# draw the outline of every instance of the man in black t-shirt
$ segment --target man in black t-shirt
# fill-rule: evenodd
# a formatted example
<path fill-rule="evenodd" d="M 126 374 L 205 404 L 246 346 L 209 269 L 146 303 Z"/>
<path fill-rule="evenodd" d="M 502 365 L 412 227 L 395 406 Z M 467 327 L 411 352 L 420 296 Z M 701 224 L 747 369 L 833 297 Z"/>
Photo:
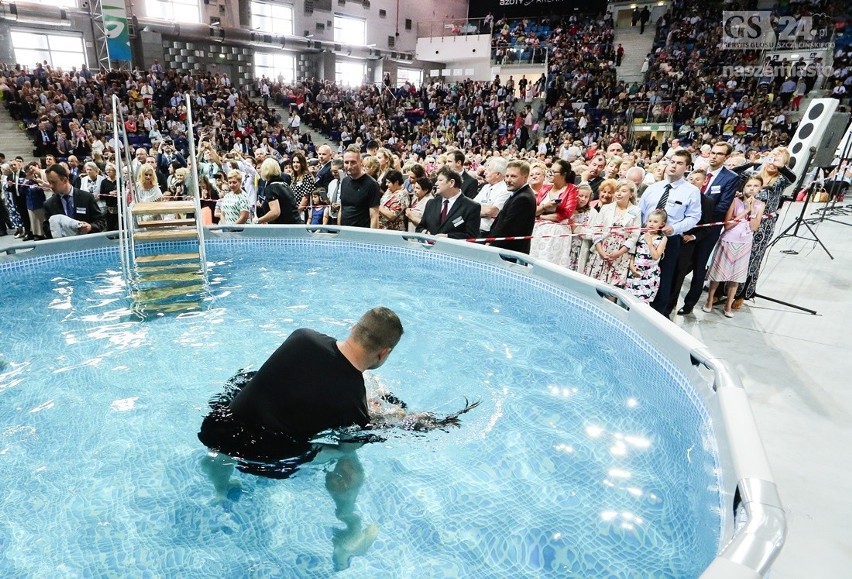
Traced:
<path fill-rule="evenodd" d="M 242 374 L 231 379 L 229 390 L 211 402 L 212 410 L 204 419 L 198 437 L 211 451 L 202 461 L 202 468 L 210 478 L 219 497 L 223 499 L 239 492 L 239 484 L 231 481 L 234 465 L 244 472 L 274 478 L 287 478 L 296 472 L 299 465 L 315 458 L 320 451 L 337 454 L 335 469 L 326 474 L 326 487 L 336 505 L 335 514 L 346 526 L 346 530 L 334 532 L 334 569 L 346 569 L 352 556 L 365 553 L 377 536 L 378 526 L 362 527 L 360 516 L 355 513 L 355 501 L 364 479 L 363 469 L 351 443 L 332 445 L 311 444 L 311 439 L 322 431 L 356 425 L 364 427 L 370 422 L 363 371 L 380 367 L 401 338 L 403 328 L 398 316 L 390 309 L 378 307 L 367 311 L 352 328 L 348 337 L 341 341 L 309 329 L 296 329 L 254 375 Z"/>
<path fill-rule="evenodd" d="M 369 175 L 364 172 L 360 150 L 357 145 L 350 145 L 343 154 L 344 170 L 347 175 L 340 184 L 340 199 L 341 207 L 338 217 L 338 225 L 371 228 L 378 228 L 379 222 L 379 207 L 382 195 L 378 183 Z"/>
<path fill-rule="evenodd" d="M 366 426 L 369 422 L 365 388 L 362 372 L 382 365 L 402 335 L 402 325 L 395 313 L 388 309 L 379 307 L 366 312 L 352 328 L 346 340 L 339 341 L 310 329 L 296 329 L 255 373 L 238 375 L 231 382 L 232 389 L 212 403 L 213 410 L 204 420 L 198 438 L 208 447 L 236 458 L 254 461 L 274 462 L 298 456 L 310 448 L 308 441 L 317 434 L 325 430 L 355 425 Z"/>

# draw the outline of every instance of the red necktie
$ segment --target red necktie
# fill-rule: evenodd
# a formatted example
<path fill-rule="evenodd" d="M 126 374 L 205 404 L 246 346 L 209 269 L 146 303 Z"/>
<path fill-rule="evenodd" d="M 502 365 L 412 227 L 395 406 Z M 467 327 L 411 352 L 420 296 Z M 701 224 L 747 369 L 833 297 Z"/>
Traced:
<path fill-rule="evenodd" d="M 708 187 L 712 179 L 713 175 L 712 173 L 707 173 L 705 183 L 702 187 L 701 189 L 701 193 L 704 194 Z"/>
<path fill-rule="evenodd" d="M 440 216 L 440 222 L 442 226 L 446 220 L 448 211 L 448 206 L 449 200 L 444 198 L 443 203 L 443 207 Z"/>

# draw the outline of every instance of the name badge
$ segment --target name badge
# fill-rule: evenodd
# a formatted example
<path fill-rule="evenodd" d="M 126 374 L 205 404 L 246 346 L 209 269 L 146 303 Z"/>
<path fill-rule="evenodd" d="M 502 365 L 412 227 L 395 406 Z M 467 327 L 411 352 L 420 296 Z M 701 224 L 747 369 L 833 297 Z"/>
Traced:
<path fill-rule="evenodd" d="M 457 217 L 456 219 L 452 221 L 452 223 L 454 227 L 458 227 L 462 225 L 464 223 L 464 219 L 461 217 Z"/>
<path fill-rule="evenodd" d="M 75 208 L 75 210 L 76 214 L 81 215 L 85 215 L 86 213 L 86 208 L 84 207 L 77 207 L 79 208 Z"/>

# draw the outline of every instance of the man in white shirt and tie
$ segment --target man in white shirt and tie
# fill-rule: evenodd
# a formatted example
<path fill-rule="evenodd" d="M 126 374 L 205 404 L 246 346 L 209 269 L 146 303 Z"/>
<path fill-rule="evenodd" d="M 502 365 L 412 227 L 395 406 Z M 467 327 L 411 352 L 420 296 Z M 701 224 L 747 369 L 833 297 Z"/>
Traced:
<path fill-rule="evenodd" d="M 666 250 L 660 262 L 660 283 L 657 295 L 650 305 L 654 309 L 667 317 L 671 315 L 670 307 L 672 282 L 676 271 L 683 233 L 693 228 L 698 222 L 701 216 L 701 194 L 698 188 L 686 182 L 683 177 L 692 160 L 690 152 L 681 149 L 673 154 L 666 167 L 664 179 L 648 187 L 641 199 L 639 205 L 641 212 L 643 226 L 646 222 L 648 216 L 654 209 L 664 209 L 668 216 L 666 225 L 662 232 L 668 236 Z"/>
<path fill-rule="evenodd" d="M 486 163 L 485 176 L 486 183 L 474 199 L 480 206 L 480 237 L 486 237 L 497 215 L 511 195 L 507 188 L 504 179 L 508 161 L 501 157 L 493 157 Z"/>

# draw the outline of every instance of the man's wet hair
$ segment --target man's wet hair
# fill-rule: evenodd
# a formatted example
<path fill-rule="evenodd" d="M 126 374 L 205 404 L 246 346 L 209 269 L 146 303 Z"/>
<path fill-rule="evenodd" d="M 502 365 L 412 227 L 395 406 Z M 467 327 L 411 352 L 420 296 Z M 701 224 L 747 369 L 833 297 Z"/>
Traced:
<path fill-rule="evenodd" d="M 384 307 L 377 307 L 365 312 L 352 329 L 352 335 L 355 340 L 370 352 L 374 353 L 386 348 L 394 348 L 399 341 L 403 333 L 403 328 L 399 318 L 391 309 Z"/>

